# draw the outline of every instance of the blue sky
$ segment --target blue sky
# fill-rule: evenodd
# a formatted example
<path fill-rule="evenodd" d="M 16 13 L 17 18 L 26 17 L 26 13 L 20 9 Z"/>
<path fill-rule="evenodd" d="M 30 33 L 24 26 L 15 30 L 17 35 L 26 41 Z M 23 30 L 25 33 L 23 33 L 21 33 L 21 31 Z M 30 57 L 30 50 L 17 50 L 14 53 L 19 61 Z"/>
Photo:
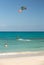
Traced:
<path fill-rule="evenodd" d="M 0 0 L 0 31 L 44 31 L 44 0 Z M 27 10 L 25 10 L 21 13 L 18 12 L 18 10 L 19 10 L 21 6 L 26 6 L 27 8 Z"/>

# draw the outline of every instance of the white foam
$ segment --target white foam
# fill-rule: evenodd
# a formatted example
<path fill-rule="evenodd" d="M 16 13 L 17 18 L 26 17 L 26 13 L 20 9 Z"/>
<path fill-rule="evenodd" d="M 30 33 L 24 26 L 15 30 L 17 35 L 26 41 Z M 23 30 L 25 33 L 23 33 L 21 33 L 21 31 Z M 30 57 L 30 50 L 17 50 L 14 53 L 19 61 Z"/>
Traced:
<path fill-rule="evenodd" d="M 5 47 L 9 46 L 7 45 L 6 43 Z"/>
<path fill-rule="evenodd" d="M 20 41 L 30 41 L 32 40 L 26 39 L 17 39 Z"/>
<path fill-rule="evenodd" d="M 9 52 L 5 53 L 7 52 L 3 53 L 0 53 L 0 56 L 6 56 L 13 55 L 24 54 L 22 55 L 29 54 L 39 54 L 43 53 L 44 55 L 44 51 L 35 51 L 31 52 L 30 50 L 30 52 L 28 51 L 26 52 Z"/>

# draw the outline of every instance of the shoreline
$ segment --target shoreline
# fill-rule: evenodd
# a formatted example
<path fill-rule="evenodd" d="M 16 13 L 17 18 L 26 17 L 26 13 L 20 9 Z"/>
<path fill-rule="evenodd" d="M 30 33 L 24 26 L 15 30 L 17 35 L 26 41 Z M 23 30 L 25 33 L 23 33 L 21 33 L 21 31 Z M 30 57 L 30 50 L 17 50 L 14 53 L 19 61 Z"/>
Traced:
<path fill-rule="evenodd" d="M 11 52 L 7 53 L 9 52 L 4 53 L 0 53 L 0 65 L 44 65 L 44 51 L 34 51 L 30 52 L 32 51 L 29 51 L 25 52 Z"/>
<path fill-rule="evenodd" d="M 0 52 L 0 56 L 18 56 L 16 55 L 24 56 L 22 55 L 27 56 L 35 56 L 33 55 L 37 56 L 41 55 L 39 56 L 44 55 L 44 51 L 26 51 L 24 52 Z"/>

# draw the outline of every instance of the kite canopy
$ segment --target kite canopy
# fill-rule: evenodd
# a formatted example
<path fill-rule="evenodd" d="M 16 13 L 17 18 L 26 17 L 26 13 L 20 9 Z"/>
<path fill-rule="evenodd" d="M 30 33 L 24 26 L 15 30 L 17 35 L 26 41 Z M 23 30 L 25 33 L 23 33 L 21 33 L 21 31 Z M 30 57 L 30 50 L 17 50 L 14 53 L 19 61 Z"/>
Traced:
<path fill-rule="evenodd" d="M 20 13 L 23 11 L 21 9 L 17 11 Z"/>
<path fill-rule="evenodd" d="M 22 5 L 21 10 L 26 10 L 27 9 L 24 5 L 23 7 Z"/>
<path fill-rule="evenodd" d="M 20 13 L 22 13 L 22 11 L 28 9 L 24 6 L 23 6 L 17 11 Z"/>

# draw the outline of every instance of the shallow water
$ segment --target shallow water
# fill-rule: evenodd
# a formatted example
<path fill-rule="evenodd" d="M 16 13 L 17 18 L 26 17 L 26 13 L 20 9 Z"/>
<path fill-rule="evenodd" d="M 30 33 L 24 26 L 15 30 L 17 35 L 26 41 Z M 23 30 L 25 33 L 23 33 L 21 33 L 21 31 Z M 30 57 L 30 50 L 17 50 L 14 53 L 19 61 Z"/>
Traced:
<path fill-rule="evenodd" d="M 18 52 L 23 51 L 21 52 L 26 51 L 43 51 L 44 49 L 44 33 L 42 32 L 3 32 L 1 33 L 0 31 L 0 52 Z"/>
<path fill-rule="evenodd" d="M 24 51 L 39 51 L 39 50 L 43 51 L 44 49 L 44 39 L 38 39 L 34 40 L 34 39 L 29 41 L 29 38 L 28 41 L 24 40 L 0 40 L 0 52 L 11 52 Z M 8 47 L 5 46 L 6 44 L 7 46 Z"/>

